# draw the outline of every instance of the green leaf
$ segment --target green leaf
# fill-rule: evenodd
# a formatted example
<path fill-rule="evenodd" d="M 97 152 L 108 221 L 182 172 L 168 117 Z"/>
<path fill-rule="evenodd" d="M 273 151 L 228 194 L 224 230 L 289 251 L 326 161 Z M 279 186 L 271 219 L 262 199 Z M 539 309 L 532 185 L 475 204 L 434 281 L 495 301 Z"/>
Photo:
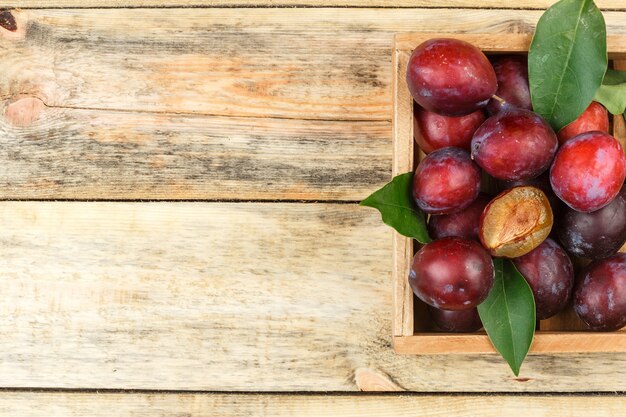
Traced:
<path fill-rule="evenodd" d="M 625 113 L 626 109 L 626 71 L 608 70 L 599 89 L 597 91 L 594 100 L 602 104 L 614 115 Z"/>
<path fill-rule="evenodd" d="M 416 206 L 411 197 L 411 187 L 414 173 L 410 172 L 394 177 L 391 182 L 375 192 L 360 203 L 360 205 L 372 207 L 377 209 L 381 212 L 382 218 L 384 223 L 392 227 L 402 235 L 413 238 L 422 243 L 427 243 L 431 241 L 427 231 L 424 213 Z"/>
<path fill-rule="evenodd" d="M 529 80 L 533 109 L 548 121 L 556 131 L 573 121 L 587 108 L 601 84 L 608 62 L 606 40 L 606 26 L 602 14 L 592 0 L 561 0 L 549 8 L 540 18 L 529 51 L 528 60 Z"/>
<path fill-rule="evenodd" d="M 517 270 L 511 261 L 498 258 L 493 259 L 495 270 L 495 278 L 494 285 L 486 300 L 478 306 L 479 314 L 484 327 L 493 345 L 496 349 L 508 363 L 514 374 L 518 377 L 520 368 L 530 348 L 534 335 L 536 319 L 535 304 L 532 291 L 525 279 Z"/>

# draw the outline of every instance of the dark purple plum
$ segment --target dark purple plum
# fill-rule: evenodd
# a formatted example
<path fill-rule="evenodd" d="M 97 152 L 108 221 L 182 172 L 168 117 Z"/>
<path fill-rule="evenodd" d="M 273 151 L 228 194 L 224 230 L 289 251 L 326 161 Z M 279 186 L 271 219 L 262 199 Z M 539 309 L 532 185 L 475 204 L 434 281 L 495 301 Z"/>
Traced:
<path fill-rule="evenodd" d="M 553 316 L 565 308 L 569 301 L 574 283 L 574 271 L 572 262 L 565 251 L 553 240 L 548 238 L 536 248 L 524 256 L 514 259 L 514 264 L 527 281 L 533 292 L 536 305 L 537 319 L 542 320 Z"/>
<path fill-rule="evenodd" d="M 482 326 L 478 311 L 476 308 L 471 309 L 454 311 L 448 310 L 443 310 L 428 306 L 429 313 L 432 321 L 436 326 L 439 329 L 445 332 L 458 333 L 470 333 L 479 330 Z"/>
<path fill-rule="evenodd" d="M 475 200 L 480 191 L 480 169 L 471 161 L 469 153 L 461 149 L 451 147 L 437 150 L 429 154 L 421 161 L 416 170 L 413 182 L 413 196 L 419 208 L 429 214 L 449 214 L 465 209 Z"/>
<path fill-rule="evenodd" d="M 416 296 L 430 306 L 446 310 L 464 310 L 474 308 L 486 298 L 493 284 L 494 278 L 494 268 L 492 260 L 488 252 L 476 241 L 453 237 L 447 237 L 424 245 L 414 256 L 409 276 L 409 282 Z"/>
<path fill-rule="evenodd" d="M 592 259 L 598 259 L 605 258 L 614 254 L 626 243 L 626 185 L 624 185 L 618 195 L 610 204 L 599 210 L 589 213 L 580 212 L 567 208 L 558 222 L 557 235 L 560 241 L 568 252 L 575 256 Z"/>
<path fill-rule="evenodd" d="M 574 294 L 574 308 L 579 317 L 593 330 L 600 331 L 614 331 L 626 326 L 626 254 L 620 253 L 609 258 L 592 263 L 579 274 Z"/>
<path fill-rule="evenodd" d="M 538 176 L 548 169 L 558 148 L 558 140 L 552 129 L 541 117 L 530 111 L 521 109 L 509 109 L 502 111 L 486 120 L 476 131 L 472 140 L 472 157 L 481 168 L 490 175 L 500 180 L 511 181 L 530 179 Z"/>
<path fill-rule="evenodd" d="M 603 132 L 595 131 L 582 134 L 566 141 L 559 150 L 550 169 L 550 179 L 552 187 L 557 196 L 573 209 L 582 212 L 592 212 L 600 209 L 610 203 L 620 191 L 626 177 L 626 157 L 620 143 L 612 136 Z"/>
<path fill-rule="evenodd" d="M 497 79 L 493 68 L 486 56 L 475 46 L 461 40 L 444 38 L 427 40 L 415 48 L 409 60 L 406 77 L 408 87 L 413 97 L 418 104 L 429 111 L 449 116 L 463 116 L 482 108 L 486 105 L 497 89 Z"/>
<path fill-rule="evenodd" d="M 430 235 L 433 239 L 439 239 L 444 237 L 455 236 L 470 239 L 478 240 L 478 232 L 479 220 L 486 205 L 491 201 L 491 197 L 486 194 L 481 193 L 472 204 L 463 210 L 456 213 L 444 215 L 432 215 L 429 220 L 428 224 L 428 228 Z"/>
<path fill-rule="evenodd" d="M 496 95 L 505 101 L 508 105 L 519 108 L 528 110 L 532 110 L 532 106 L 528 78 L 527 57 L 519 55 L 500 55 L 492 58 L 491 61 L 497 78 L 498 84 Z M 503 103 L 496 99 L 492 99 L 487 106 L 487 110 L 490 115 L 494 115 L 503 109 Z"/>
<path fill-rule="evenodd" d="M 416 142 L 422 151 L 427 154 L 439 149 L 447 147 L 458 147 L 469 151 L 472 138 L 475 131 L 485 121 L 485 116 L 483 110 L 478 110 L 465 116 L 455 117 L 450 117 L 427 111 L 418 105 L 414 105 L 414 135 Z"/>

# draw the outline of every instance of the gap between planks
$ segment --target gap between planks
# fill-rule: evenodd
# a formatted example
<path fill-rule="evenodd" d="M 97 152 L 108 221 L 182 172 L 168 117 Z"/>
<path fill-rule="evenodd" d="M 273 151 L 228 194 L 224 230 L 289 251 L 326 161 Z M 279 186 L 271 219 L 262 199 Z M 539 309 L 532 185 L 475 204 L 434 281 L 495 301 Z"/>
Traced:
<path fill-rule="evenodd" d="M 319 204 L 346 205 L 357 205 L 361 202 L 358 200 L 291 200 L 287 199 L 283 200 L 278 199 L 272 200 L 265 200 L 259 199 L 255 200 L 235 199 L 204 199 L 113 199 L 23 199 L 0 199 L 0 202 L 24 202 L 57 203 L 69 203 L 73 202 L 78 203 L 148 203 L 152 204 L 167 203 L 199 203 L 218 204 L 222 203 L 259 204 Z"/>
<path fill-rule="evenodd" d="M 243 390 L 239 391 L 227 390 L 153 389 L 96 388 L 70 388 L 34 387 L 0 387 L 0 395 L 17 393 L 48 394 L 101 394 L 105 395 L 126 394 L 149 395 L 153 394 L 164 395 L 215 395 L 260 396 L 288 396 L 317 397 L 321 396 L 328 397 L 392 397 L 396 396 L 409 397 L 489 397 L 503 396 L 508 397 L 554 397 L 558 396 L 569 397 L 603 397 L 626 396 L 626 391 L 553 391 L 519 392 L 497 391 L 480 392 L 464 391 L 437 392 L 429 391 L 361 391 L 357 392 L 343 391 L 300 391 L 296 390 L 284 391 L 275 391 Z"/>
<path fill-rule="evenodd" d="M 291 8 L 295 7 L 308 8 L 326 8 L 330 7 L 343 8 L 425 8 L 429 9 L 442 8 L 477 9 L 545 9 L 554 3 L 554 0 L 522 0 L 513 3 L 505 0 L 395 0 L 391 6 L 388 0 L 113 0 L 104 5 L 102 0 L 10 0 L 5 7 L 38 8 L 181 8 L 228 8 L 251 7 Z M 596 0 L 596 4 L 603 10 L 622 10 L 626 8 L 621 0 Z"/>
<path fill-rule="evenodd" d="M 224 115 L 217 113 L 212 113 L 178 110 L 151 110 L 96 107 L 86 107 L 66 105 L 50 104 L 39 98 L 46 109 L 54 110 L 56 109 L 61 110 L 65 109 L 72 110 L 114 113 L 142 114 L 151 115 L 197 117 L 230 117 L 240 119 L 249 119 L 254 120 L 258 119 L 279 121 L 283 120 L 292 121 L 290 120 L 325 122 L 337 122 L 366 123 L 374 121 L 391 121 L 391 116 L 387 119 L 370 119 L 351 118 L 347 117 L 343 118 L 320 118 L 301 116 L 280 115 L 259 117 L 254 115 Z M 18 94 L 13 96 L 0 97 L 0 103 L 10 101 L 22 95 Z"/>

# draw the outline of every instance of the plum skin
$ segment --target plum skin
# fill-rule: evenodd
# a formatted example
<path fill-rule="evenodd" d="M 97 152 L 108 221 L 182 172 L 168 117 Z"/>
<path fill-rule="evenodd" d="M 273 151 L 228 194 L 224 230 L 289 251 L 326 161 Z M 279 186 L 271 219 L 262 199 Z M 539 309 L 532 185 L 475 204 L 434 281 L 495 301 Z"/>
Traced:
<path fill-rule="evenodd" d="M 500 180 L 511 181 L 530 179 L 538 176 L 548 169 L 557 151 L 558 141 L 556 136 L 549 125 L 541 117 L 530 111 L 521 109 L 509 109 L 502 111 L 486 120 L 475 132 L 471 145 L 472 149 L 471 153 L 472 157 L 481 168 L 490 175 Z"/>
<path fill-rule="evenodd" d="M 619 192 L 626 177 L 626 157 L 619 142 L 609 134 L 597 131 L 582 134 L 568 140 L 559 150 L 550 169 L 550 181 L 555 194 L 570 207 L 575 210 L 583 212 L 593 212 L 609 204 Z"/>
<path fill-rule="evenodd" d="M 406 77 L 407 84 L 412 96 L 419 105 L 429 111 L 449 116 L 464 116 L 481 108 L 486 105 L 497 89 L 497 81 L 495 72 L 488 59 L 478 48 L 471 44 L 461 40 L 445 38 L 436 38 L 425 41 L 415 48 L 409 60 Z"/>
<path fill-rule="evenodd" d="M 475 131 L 485 121 L 485 116 L 483 110 L 478 110 L 465 116 L 453 117 L 441 115 L 425 110 L 415 103 L 414 108 L 414 133 L 415 141 L 423 152 L 427 154 L 439 149 L 447 147 L 458 147 L 469 151 L 471 140 Z"/>
<path fill-rule="evenodd" d="M 609 126 L 609 121 L 607 109 L 599 103 L 592 101 L 585 111 L 575 120 L 560 130 L 557 135 L 560 143 L 563 144 L 568 140 L 580 134 L 592 131 L 597 131 L 608 132 Z"/>
<path fill-rule="evenodd" d="M 529 87 L 527 61 L 526 56 L 516 55 L 502 55 L 491 58 L 491 61 L 497 78 L 498 86 L 496 93 L 497 96 L 504 100 L 506 104 L 494 99 L 490 100 L 486 108 L 489 114 L 493 115 L 501 111 L 508 105 L 519 108 L 528 110 L 532 110 L 532 105 Z"/>
<path fill-rule="evenodd" d="M 574 283 L 574 271 L 572 262 L 567 254 L 554 240 L 547 238 L 544 242 L 527 254 L 513 260 L 516 267 L 526 280 L 531 288 L 535 299 L 537 319 L 542 320 L 553 316 L 565 308 L 569 301 Z"/>
<path fill-rule="evenodd" d="M 620 253 L 606 259 L 594 262 L 582 271 L 577 280 L 574 296 L 574 308 L 577 314 L 588 326 L 591 330 L 602 331 L 611 331 L 620 329 L 626 325 L 626 254 Z"/>
<path fill-rule="evenodd" d="M 479 330 L 482 326 L 478 311 L 476 308 L 471 309 L 454 311 L 450 310 L 443 310 L 428 306 L 428 309 L 431 320 L 436 326 L 439 329 L 445 332 L 458 333 L 470 333 Z"/>
<path fill-rule="evenodd" d="M 429 214 L 449 214 L 465 209 L 475 200 L 480 191 L 480 170 L 470 159 L 469 153 L 459 148 L 449 147 L 432 152 L 423 159 L 418 166 L 414 175 L 412 191 L 416 203 L 420 209 Z"/>
<path fill-rule="evenodd" d="M 624 185 L 618 195 L 606 206 L 596 211 L 589 213 L 578 212 L 572 209 L 565 210 L 556 228 L 558 238 L 568 252 L 575 256 L 593 259 L 601 259 L 615 254 L 626 242 L 626 185 Z"/>
<path fill-rule="evenodd" d="M 439 239 L 444 237 L 455 236 L 469 239 L 478 240 L 478 230 L 480 218 L 484 209 L 491 200 L 490 196 L 481 192 L 478 197 L 467 208 L 455 213 L 444 215 L 434 215 L 430 217 L 428 224 L 428 228 L 430 235 L 433 239 Z"/>
<path fill-rule="evenodd" d="M 414 256 L 409 276 L 409 282 L 416 296 L 429 305 L 436 308 L 447 310 L 464 310 L 473 308 L 486 299 L 494 281 L 494 268 L 492 260 L 489 254 L 478 242 L 456 237 L 448 237 L 427 243 Z"/>

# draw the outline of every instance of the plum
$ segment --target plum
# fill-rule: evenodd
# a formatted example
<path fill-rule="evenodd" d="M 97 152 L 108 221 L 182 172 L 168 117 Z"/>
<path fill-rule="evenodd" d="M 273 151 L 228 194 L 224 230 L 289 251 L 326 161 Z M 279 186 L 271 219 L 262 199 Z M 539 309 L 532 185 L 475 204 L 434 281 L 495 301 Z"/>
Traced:
<path fill-rule="evenodd" d="M 534 113 L 523 109 L 507 109 L 487 119 L 475 132 L 471 145 L 471 156 L 481 168 L 490 175 L 500 180 L 511 181 L 529 179 L 537 176 L 547 170 L 555 155 L 558 145 L 558 140 L 551 128 L 541 117 Z"/>
<path fill-rule="evenodd" d="M 446 332 L 459 333 L 468 333 L 476 331 L 480 329 L 482 325 L 477 308 L 453 311 L 451 310 L 443 310 L 428 306 L 428 310 L 432 321 L 439 329 Z"/>
<path fill-rule="evenodd" d="M 626 157 L 621 146 L 617 140 L 607 133 L 595 131 L 581 134 L 565 142 L 559 150 L 555 158 L 550 171 L 550 179 L 552 187 L 557 196 L 570 207 L 575 210 L 583 212 L 593 212 L 609 204 L 618 194 L 626 176 Z"/>
<path fill-rule="evenodd" d="M 438 239 L 450 236 L 455 236 L 470 239 L 478 240 L 478 229 L 480 217 L 486 205 L 491 201 L 491 197 L 481 192 L 474 202 L 462 211 L 456 213 L 444 215 L 434 215 L 430 217 L 428 224 L 428 228 L 430 235 L 433 239 Z"/>
<path fill-rule="evenodd" d="M 594 262 L 582 271 L 578 277 L 574 294 L 574 309 L 577 314 L 592 330 L 601 331 L 611 331 L 620 329 L 626 325 L 626 254 L 620 253 L 606 259 Z"/>
<path fill-rule="evenodd" d="M 522 186 L 503 191 L 497 196 L 485 207 L 479 223 L 479 238 L 485 248 L 495 257 L 517 258 L 530 252 L 542 243 L 549 236 L 553 223 L 553 216 L 549 201 L 546 196 L 540 189 L 530 186 Z"/>
<path fill-rule="evenodd" d="M 565 308 L 570 298 L 574 282 L 574 272 L 573 265 L 567 254 L 554 240 L 548 238 L 536 248 L 527 254 L 513 260 L 514 264 L 527 281 L 533 292 L 536 306 L 537 319 L 542 320 L 553 316 Z"/>
<path fill-rule="evenodd" d="M 532 110 L 532 106 L 529 86 L 527 60 L 526 56 L 516 55 L 502 55 L 491 58 L 491 61 L 496 74 L 498 84 L 498 88 L 495 94 L 503 100 L 508 105 L 519 108 L 528 110 Z M 498 100 L 492 99 L 487 106 L 487 111 L 491 116 L 502 110 L 505 104 Z"/>
<path fill-rule="evenodd" d="M 497 90 L 497 81 L 495 72 L 488 59 L 478 48 L 471 44 L 461 40 L 445 38 L 436 38 L 424 42 L 415 48 L 409 60 L 406 77 L 408 87 L 413 97 L 418 104 L 429 111 L 449 116 L 461 116 L 466 115 L 486 106 L 489 100 Z"/>
<path fill-rule="evenodd" d="M 458 147 L 469 151 L 471 140 L 475 131 L 485 121 L 485 116 L 483 110 L 478 110 L 465 116 L 455 117 L 450 117 L 427 111 L 418 105 L 414 105 L 414 135 L 416 142 L 423 152 L 427 154 L 438 149 L 448 147 Z"/>
<path fill-rule="evenodd" d="M 432 152 L 423 159 L 416 169 L 413 182 L 413 196 L 419 208 L 429 214 L 449 214 L 465 209 L 475 200 L 480 191 L 480 169 L 471 161 L 469 153 L 459 148 L 449 147 Z"/>
<path fill-rule="evenodd" d="M 409 276 L 409 282 L 416 296 L 430 306 L 446 310 L 459 310 L 472 309 L 485 300 L 494 282 L 494 268 L 492 260 L 488 253 L 478 242 L 456 237 L 448 237 L 427 243 L 414 256 Z"/>
<path fill-rule="evenodd" d="M 558 223 L 557 234 L 559 239 L 567 251 L 575 256 L 593 259 L 605 258 L 614 254 L 626 243 L 626 185 L 624 185 L 616 198 L 606 206 L 599 210 L 589 213 L 578 212 L 572 209 L 567 209 Z"/>
<path fill-rule="evenodd" d="M 599 103 L 592 101 L 585 111 L 575 120 L 560 130 L 557 135 L 560 143 L 562 144 L 566 141 L 580 134 L 592 131 L 600 131 L 608 133 L 609 123 L 608 113 L 605 107 Z"/>

